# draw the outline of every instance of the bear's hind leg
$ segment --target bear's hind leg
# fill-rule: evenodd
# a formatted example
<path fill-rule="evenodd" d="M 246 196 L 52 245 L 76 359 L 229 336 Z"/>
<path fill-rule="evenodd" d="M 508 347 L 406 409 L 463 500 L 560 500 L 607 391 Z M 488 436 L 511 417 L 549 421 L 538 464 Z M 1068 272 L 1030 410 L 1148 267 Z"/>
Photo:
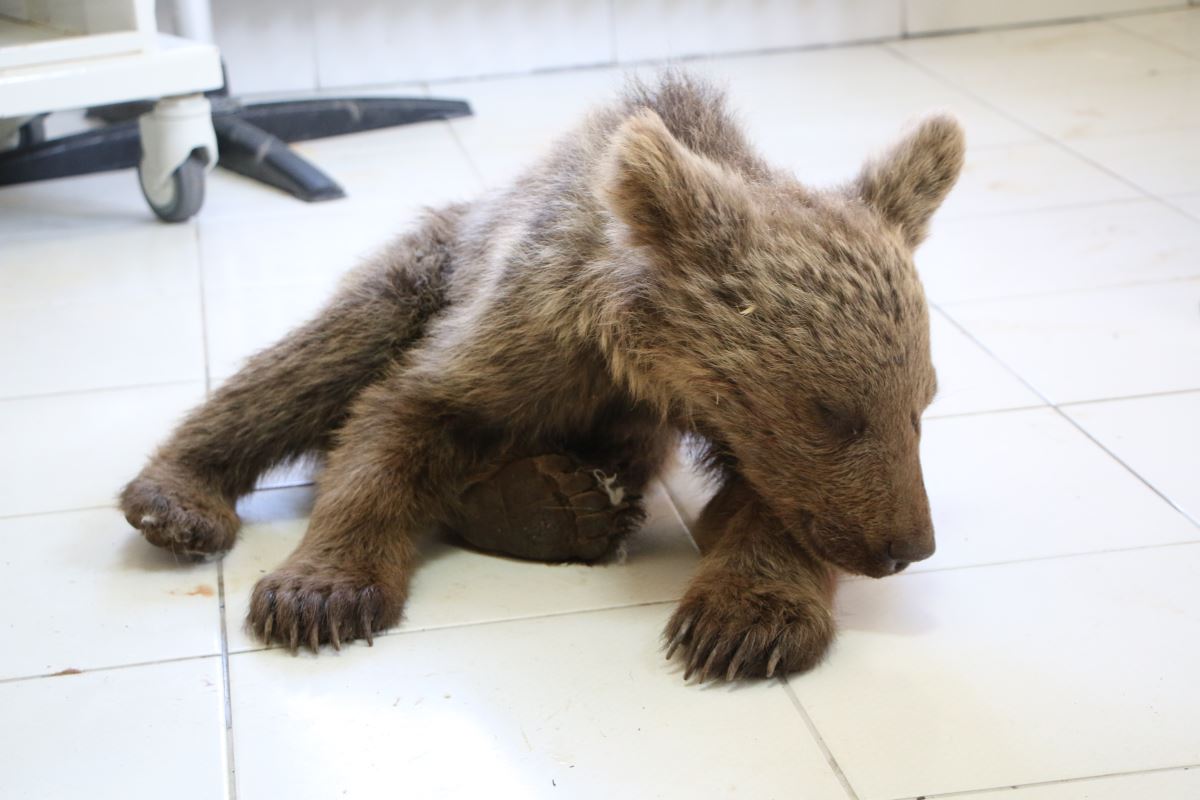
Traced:
<path fill-rule="evenodd" d="M 651 480 L 658 475 L 677 442 L 677 433 L 665 427 L 656 415 L 641 407 L 621 406 L 603 414 L 593 430 L 549 452 L 531 455 L 526 451 L 501 455 L 493 468 L 472 480 L 447 519 L 447 526 L 472 545 L 480 549 L 524 559 L 553 562 L 575 561 L 592 562 L 608 558 L 645 518 L 642 497 Z"/>
<path fill-rule="evenodd" d="M 587 464 L 566 452 L 518 458 L 503 464 L 474 482 L 464 493 L 452 521 L 445 526 L 477 549 L 528 560 L 551 562 L 595 562 L 610 556 L 625 538 L 639 527 L 644 517 L 640 485 L 631 485 L 621 472 Z"/>

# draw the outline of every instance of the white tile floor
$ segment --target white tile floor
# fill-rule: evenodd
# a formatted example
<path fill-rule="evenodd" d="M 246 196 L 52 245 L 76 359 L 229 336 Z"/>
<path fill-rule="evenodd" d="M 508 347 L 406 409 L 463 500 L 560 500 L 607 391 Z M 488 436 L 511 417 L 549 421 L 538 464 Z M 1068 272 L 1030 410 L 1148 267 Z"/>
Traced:
<path fill-rule="evenodd" d="M 661 656 L 656 636 L 698 559 L 687 532 L 705 493 L 687 472 L 674 472 L 652 496 L 652 517 L 624 563 L 598 568 L 544 566 L 492 559 L 431 542 L 403 627 L 375 644 L 315 658 L 262 649 L 240 629 L 248 590 L 299 538 L 312 500 L 304 469 L 282 473 L 243 503 L 243 541 L 222 563 L 184 566 L 139 541 L 113 508 L 113 494 L 180 414 L 249 354 L 310 312 L 345 268 L 410 220 L 418 206 L 468 196 L 504 180 L 622 79 L 613 69 L 435 86 L 474 102 L 476 117 L 308 144 L 303 149 L 345 181 L 351 199 L 308 207 L 224 173 L 214 174 L 201 218 L 174 228 L 150 221 L 128 172 L 0 190 L 0 718 L 3 797 L 619 797 L 1016 798 L 1200 798 L 1200 333 L 1200 9 L 1097 22 L 693 63 L 728 86 L 753 136 L 774 160 L 817 182 L 843 179 L 910 116 L 937 106 L 958 112 L 972 141 L 967 172 L 919 259 L 934 307 L 934 350 L 944 389 L 926 424 L 925 461 L 941 546 L 936 558 L 888 581 L 847 580 L 839 602 L 843 632 L 825 665 L 785 681 L 695 687 Z"/>

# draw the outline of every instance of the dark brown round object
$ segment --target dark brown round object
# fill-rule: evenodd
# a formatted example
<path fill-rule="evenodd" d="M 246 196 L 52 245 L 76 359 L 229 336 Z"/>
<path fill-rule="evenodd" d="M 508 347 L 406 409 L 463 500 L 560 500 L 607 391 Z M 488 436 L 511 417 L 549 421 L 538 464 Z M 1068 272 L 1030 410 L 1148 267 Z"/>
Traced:
<path fill-rule="evenodd" d="M 550 454 L 521 459 L 504 465 L 467 489 L 462 496 L 460 517 L 451 528 L 476 548 L 520 558 L 543 561 L 594 561 L 609 555 L 620 541 L 640 523 L 643 515 L 638 497 L 619 491 L 620 477 L 613 478 L 566 455 Z"/>

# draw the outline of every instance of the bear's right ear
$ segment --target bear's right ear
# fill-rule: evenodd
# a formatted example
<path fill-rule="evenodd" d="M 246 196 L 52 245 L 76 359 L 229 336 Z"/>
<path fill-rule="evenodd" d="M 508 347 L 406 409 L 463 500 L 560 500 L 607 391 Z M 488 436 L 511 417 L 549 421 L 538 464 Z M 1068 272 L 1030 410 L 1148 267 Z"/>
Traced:
<path fill-rule="evenodd" d="M 675 139 L 656 112 L 645 108 L 625 120 L 612 139 L 602 173 L 601 199 L 629 229 L 633 244 L 649 247 L 671 264 L 727 264 L 733 248 L 747 241 L 746 231 L 753 217 L 752 201 L 744 181 L 715 162 L 693 152 Z"/>
<path fill-rule="evenodd" d="M 955 183 L 963 165 L 965 148 L 963 131 L 957 121 L 947 115 L 936 115 L 923 120 L 913 132 L 882 157 L 867 164 L 852 186 L 852 193 L 898 227 L 910 247 L 915 248 L 925 237 L 930 219 Z"/>

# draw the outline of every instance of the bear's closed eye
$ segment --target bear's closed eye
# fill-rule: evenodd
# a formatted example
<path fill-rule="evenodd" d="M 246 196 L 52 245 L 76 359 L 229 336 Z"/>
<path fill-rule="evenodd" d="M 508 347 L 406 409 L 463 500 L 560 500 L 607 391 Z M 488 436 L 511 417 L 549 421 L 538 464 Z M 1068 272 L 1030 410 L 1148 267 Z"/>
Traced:
<path fill-rule="evenodd" d="M 818 400 L 815 404 L 819 418 L 825 428 L 844 441 L 848 442 L 858 440 L 866 434 L 867 422 L 857 413 L 838 410 Z"/>

